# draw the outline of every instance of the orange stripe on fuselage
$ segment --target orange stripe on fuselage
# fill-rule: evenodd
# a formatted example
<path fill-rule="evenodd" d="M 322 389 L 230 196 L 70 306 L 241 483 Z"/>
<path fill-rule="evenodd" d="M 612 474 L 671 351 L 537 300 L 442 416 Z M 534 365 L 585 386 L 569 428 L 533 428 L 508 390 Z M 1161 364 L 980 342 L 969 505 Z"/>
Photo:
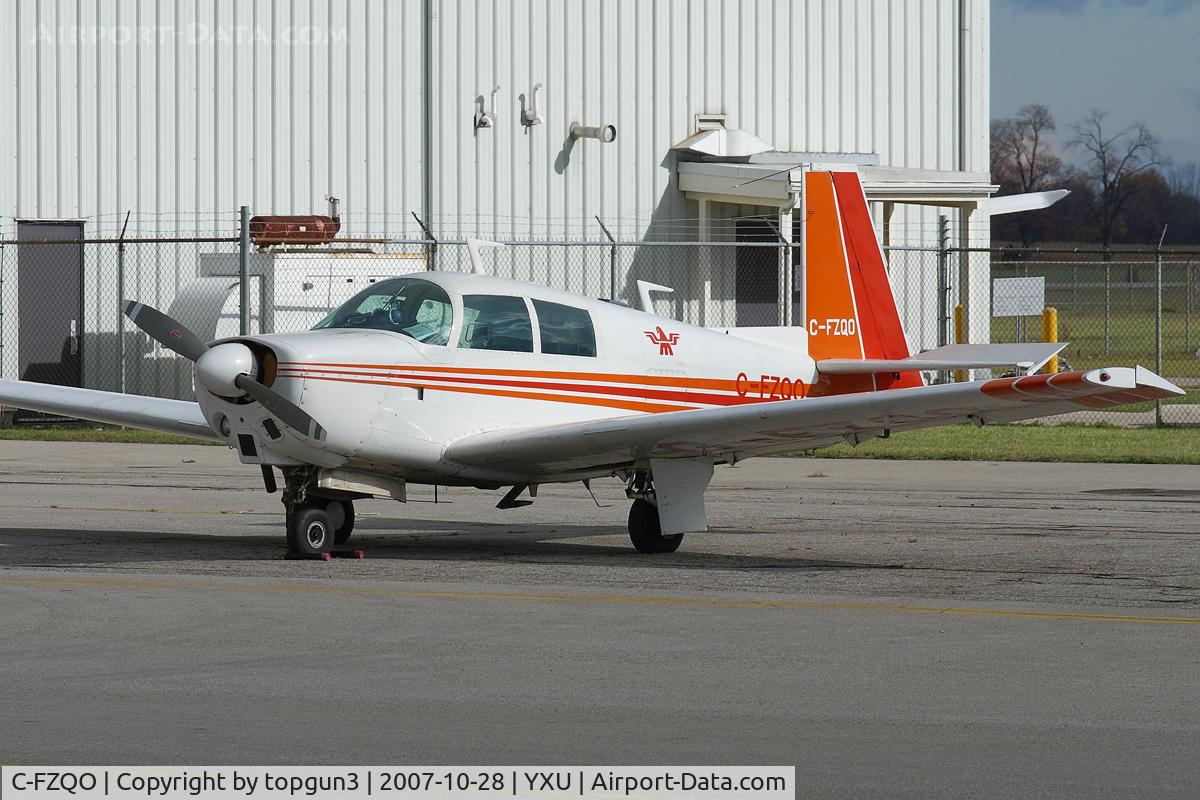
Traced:
<path fill-rule="evenodd" d="M 392 364 L 372 364 L 321 362 L 280 362 L 280 366 L 304 368 L 325 367 L 384 370 L 411 369 L 437 373 L 495 375 L 510 377 L 585 380 L 713 390 L 737 391 L 736 379 L 695 378 L 651 375 L 516 369 L 431 366 L 409 367 Z"/>
<path fill-rule="evenodd" d="M 725 395 L 674 390 L 662 390 L 639 387 L 557 382 L 553 383 L 492 378 L 478 378 L 442 375 L 401 374 L 401 372 L 424 372 L 418 368 L 398 368 L 386 371 L 357 371 L 326 369 L 298 369 L 289 367 L 280 372 L 281 377 L 315 377 L 319 374 L 346 377 L 369 377 L 456 384 L 472 383 L 517 388 L 531 388 L 567 392 L 615 395 L 659 400 L 678 401 L 716 405 L 737 405 L 756 402 L 767 402 L 770 398 L 750 396 Z"/>
<path fill-rule="evenodd" d="M 309 380 L 416 388 L 422 388 L 441 391 L 534 400 L 548 401 L 613 408 L 651 413 L 688 410 L 695 410 L 696 406 L 645 403 L 633 401 L 596 397 L 545 394 L 470 387 L 441 385 L 429 386 L 416 382 L 357 379 L 346 377 L 323 377 L 308 375 L 303 377 Z"/>

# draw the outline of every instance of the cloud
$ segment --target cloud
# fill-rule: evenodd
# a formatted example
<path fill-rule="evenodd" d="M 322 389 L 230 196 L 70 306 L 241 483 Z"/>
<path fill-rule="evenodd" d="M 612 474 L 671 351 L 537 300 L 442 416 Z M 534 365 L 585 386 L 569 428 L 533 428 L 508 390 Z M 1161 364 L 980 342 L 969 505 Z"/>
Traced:
<path fill-rule="evenodd" d="M 1200 4 L 1200 0 L 1001 0 L 1007 4 L 1023 11 L 1055 13 L 1067 15 L 1078 15 L 1094 7 L 1098 10 L 1127 8 L 1142 9 L 1149 13 L 1161 15 L 1172 15 L 1195 8 Z"/>

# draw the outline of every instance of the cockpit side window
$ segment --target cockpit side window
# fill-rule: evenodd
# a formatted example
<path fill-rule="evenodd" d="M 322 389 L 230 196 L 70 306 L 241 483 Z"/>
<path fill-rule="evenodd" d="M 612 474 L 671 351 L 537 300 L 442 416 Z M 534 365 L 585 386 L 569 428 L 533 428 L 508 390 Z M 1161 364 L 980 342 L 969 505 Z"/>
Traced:
<path fill-rule="evenodd" d="M 596 345 L 594 329 L 590 315 L 586 310 L 551 302 L 534 299 L 533 303 L 537 315 L 541 341 L 542 353 L 592 357 L 596 357 Z"/>
<path fill-rule="evenodd" d="M 521 297 L 482 295 L 463 295 L 464 318 L 459 343 L 459 348 L 524 352 L 533 352 L 533 339 L 531 321 L 525 301 Z"/>
<path fill-rule="evenodd" d="M 453 318 L 451 302 L 445 290 L 433 282 L 416 278 L 395 278 L 377 283 L 357 294 L 316 325 L 313 329 L 338 328 L 358 328 L 390 331 L 411 337 L 425 344 L 444 345 L 448 344 Z"/>

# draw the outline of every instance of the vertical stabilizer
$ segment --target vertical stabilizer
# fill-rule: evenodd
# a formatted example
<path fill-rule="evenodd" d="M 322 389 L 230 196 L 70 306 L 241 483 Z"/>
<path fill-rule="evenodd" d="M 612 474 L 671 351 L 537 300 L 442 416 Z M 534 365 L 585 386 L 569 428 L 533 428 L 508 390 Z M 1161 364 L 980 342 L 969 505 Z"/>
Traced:
<path fill-rule="evenodd" d="M 805 175 L 805 216 L 803 249 L 805 285 L 805 321 L 810 356 L 814 359 L 904 359 L 910 355 L 881 250 L 873 228 L 863 188 L 857 172 L 808 171 Z M 840 377 L 830 385 L 813 389 L 827 393 L 919 386 L 924 382 L 916 371 Z"/>

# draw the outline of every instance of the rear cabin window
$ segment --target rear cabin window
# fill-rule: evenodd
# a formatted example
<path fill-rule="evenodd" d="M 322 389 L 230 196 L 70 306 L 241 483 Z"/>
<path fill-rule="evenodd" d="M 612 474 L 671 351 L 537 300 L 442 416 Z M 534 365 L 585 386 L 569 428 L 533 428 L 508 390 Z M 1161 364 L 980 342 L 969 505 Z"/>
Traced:
<path fill-rule="evenodd" d="M 537 314 L 541 339 L 542 353 L 592 357 L 596 357 L 596 346 L 593 325 L 589 314 L 586 310 L 551 302 L 534 299 L 533 303 Z"/>
<path fill-rule="evenodd" d="M 522 298 L 509 296 L 463 295 L 464 320 L 459 343 L 459 348 L 521 352 L 533 352 L 533 342 L 531 322 L 527 307 Z"/>

